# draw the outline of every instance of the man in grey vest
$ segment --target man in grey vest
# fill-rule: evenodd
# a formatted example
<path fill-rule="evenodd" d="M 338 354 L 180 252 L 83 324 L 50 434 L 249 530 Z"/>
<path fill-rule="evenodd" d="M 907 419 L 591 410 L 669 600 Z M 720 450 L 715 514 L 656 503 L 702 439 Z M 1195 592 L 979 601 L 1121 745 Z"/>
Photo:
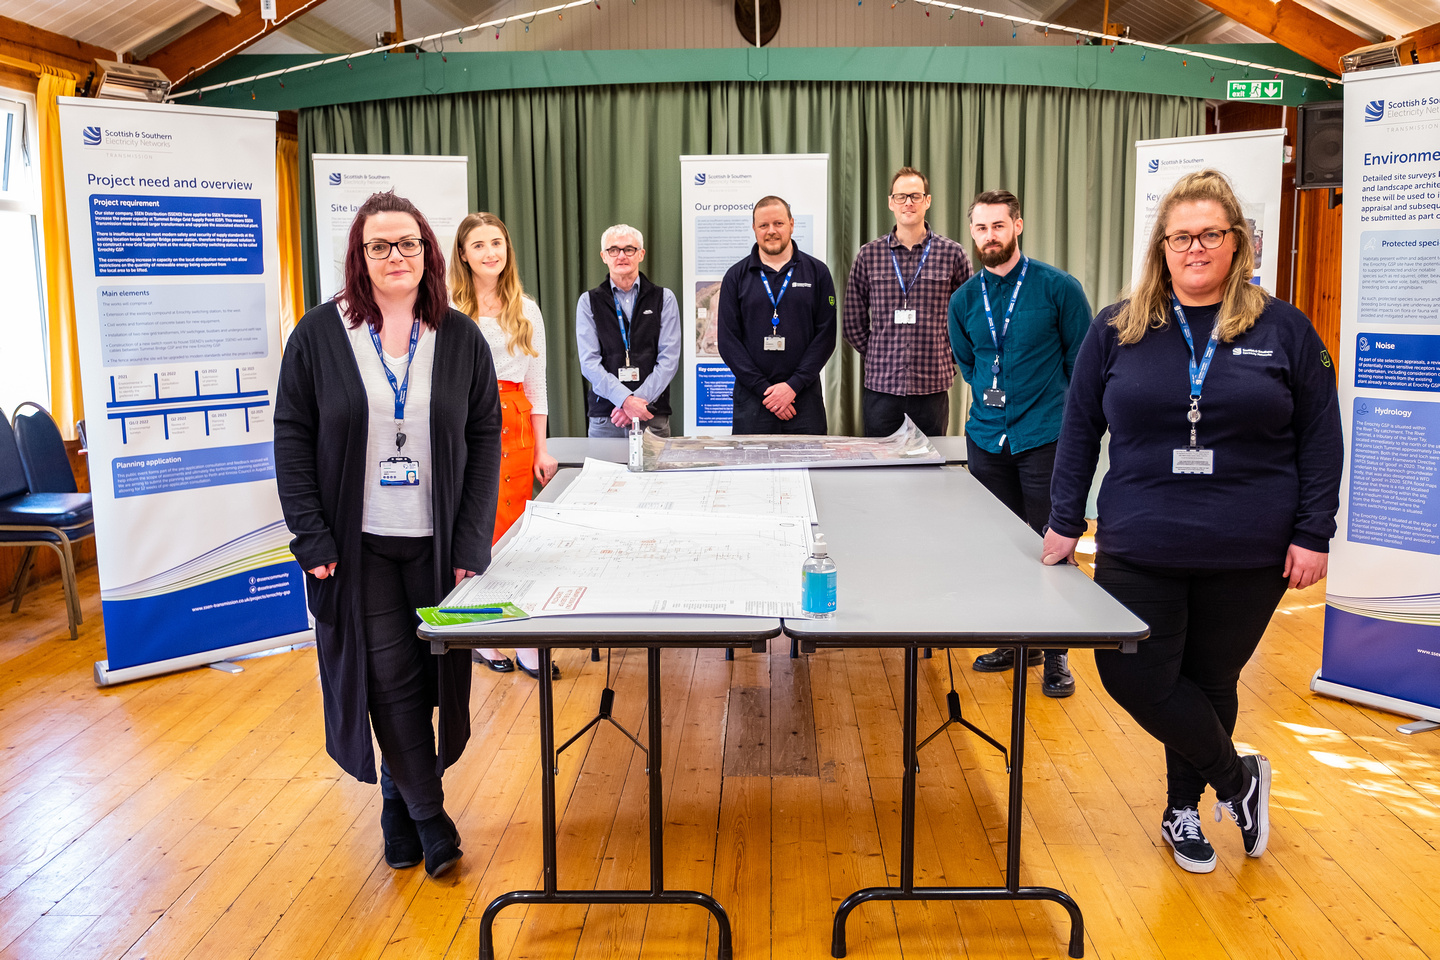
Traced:
<path fill-rule="evenodd" d="M 580 296 L 576 314 L 576 337 L 582 373 L 587 381 L 586 399 L 589 437 L 624 437 L 635 419 L 659 436 L 670 436 L 669 385 L 678 369 L 681 351 L 681 333 L 677 301 L 671 290 L 653 284 L 639 271 L 645 252 L 641 231 L 621 223 L 605 230 L 601 239 L 601 254 L 610 274 L 600 285 Z"/>

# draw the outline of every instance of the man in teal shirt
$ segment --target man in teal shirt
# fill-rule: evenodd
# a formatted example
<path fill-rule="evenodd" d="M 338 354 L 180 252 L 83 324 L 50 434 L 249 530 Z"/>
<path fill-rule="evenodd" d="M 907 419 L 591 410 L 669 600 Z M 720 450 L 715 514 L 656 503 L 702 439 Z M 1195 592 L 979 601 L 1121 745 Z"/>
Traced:
<path fill-rule="evenodd" d="M 1064 271 L 1025 256 L 1018 247 L 1023 225 L 1018 198 L 1006 190 L 982 192 L 970 205 L 970 230 L 983 268 L 953 294 L 949 306 L 949 335 L 956 362 L 973 395 L 965 429 L 970 473 L 1039 534 L 1050 515 L 1050 483 L 1068 386 L 1078 350 L 1093 317 L 1080 283 Z M 1065 649 L 1044 652 L 1043 692 L 1050 697 L 1067 697 L 1075 691 Z M 977 657 L 975 670 L 998 673 L 1013 668 L 1013 651 L 1003 648 Z M 1042 662 L 1038 651 L 1030 666 Z"/>

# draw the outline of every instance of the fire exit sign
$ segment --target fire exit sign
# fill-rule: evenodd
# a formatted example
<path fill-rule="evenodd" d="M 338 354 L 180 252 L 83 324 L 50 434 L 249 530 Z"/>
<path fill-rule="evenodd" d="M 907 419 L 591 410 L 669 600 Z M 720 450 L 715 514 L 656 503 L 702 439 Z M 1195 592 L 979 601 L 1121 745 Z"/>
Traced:
<path fill-rule="evenodd" d="M 1270 101 L 1280 101 L 1283 97 L 1283 81 L 1277 80 L 1230 80 L 1227 85 L 1227 100 Z"/>

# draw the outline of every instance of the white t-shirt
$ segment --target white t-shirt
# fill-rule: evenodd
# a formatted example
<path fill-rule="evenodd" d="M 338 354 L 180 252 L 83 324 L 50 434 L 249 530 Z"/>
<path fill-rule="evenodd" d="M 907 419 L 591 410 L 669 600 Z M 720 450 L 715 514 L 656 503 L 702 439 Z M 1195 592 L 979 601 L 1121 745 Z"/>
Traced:
<path fill-rule="evenodd" d="M 476 322 L 490 347 L 498 380 L 517 382 L 522 384 L 526 397 L 532 405 L 532 415 L 548 415 L 548 396 L 546 384 L 546 343 L 543 317 L 537 304 L 528 297 L 522 298 L 523 312 L 533 326 L 532 345 L 539 355 L 533 357 L 519 350 L 512 356 L 507 347 L 507 337 L 500 327 L 497 319 L 490 317 L 479 317 Z"/>
<path fill-rule="evenodd" d="M 410 373 L 403 430 L 407 441 L 398 453 L 395 446 L 396 432 L 394 413 L 395 393 L 386 376 L 366 323 L 347 330 L 368 400 L 368 433 L 365 472 L 362 532 L 388 536 L 421 537 L 433 535 L 432 468 L 429 420 L 435 333 L 423 323 Z M 419 462 L 419 484 L 381 487 L 379 461 L 395 456 L 403 456 Z M 386 356 L 385 361 L 399 386 L 404 383 L 409 350 L 398 357 Z"/>

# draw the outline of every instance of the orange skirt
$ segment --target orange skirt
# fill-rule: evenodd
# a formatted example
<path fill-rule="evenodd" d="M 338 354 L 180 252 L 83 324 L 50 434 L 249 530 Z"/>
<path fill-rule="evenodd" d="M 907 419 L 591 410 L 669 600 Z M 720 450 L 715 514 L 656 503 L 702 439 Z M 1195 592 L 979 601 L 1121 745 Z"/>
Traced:
<path fill-rule="evenodd" d="M 498 382 L 502 417 L 502 456 L 495 528 L 492 543 L 499 540 L 524 512 L 525 503 L 533 497 L 533 474 L 535 442 L 531 417 L 533 406 L 525 395 L 522 384 L 503 380 Z"/>

